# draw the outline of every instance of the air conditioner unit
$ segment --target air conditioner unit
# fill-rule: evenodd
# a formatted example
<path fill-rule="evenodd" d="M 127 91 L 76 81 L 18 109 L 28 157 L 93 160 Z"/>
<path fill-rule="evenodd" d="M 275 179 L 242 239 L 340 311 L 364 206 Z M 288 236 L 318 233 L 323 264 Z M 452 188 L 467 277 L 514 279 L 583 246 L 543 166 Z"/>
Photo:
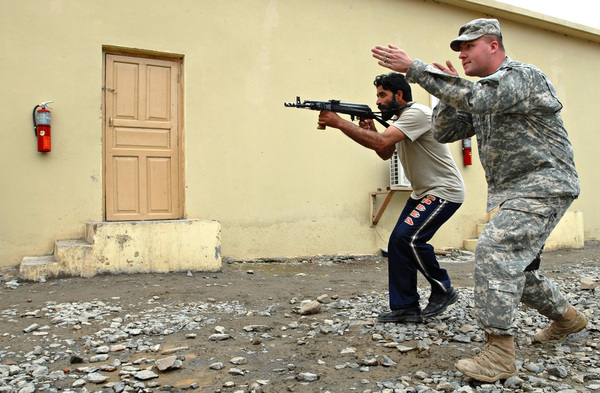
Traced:
<path fill-rule="evenodd" d="M 410 181 L 406 177 L 402 166 L 399 160 L 397 152 L 394 152 L 390 160 L 390 188 L 401 187 L 411 187 Z"/>

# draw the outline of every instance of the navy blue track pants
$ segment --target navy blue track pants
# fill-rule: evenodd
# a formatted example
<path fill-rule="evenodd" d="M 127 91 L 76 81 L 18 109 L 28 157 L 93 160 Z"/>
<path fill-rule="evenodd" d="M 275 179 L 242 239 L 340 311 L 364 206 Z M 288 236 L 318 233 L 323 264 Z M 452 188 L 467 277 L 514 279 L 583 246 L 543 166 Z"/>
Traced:
<path fill-rule="evenodd" d="M 417 271 L 420 271 L 431 285 L 433 291 L 442 292 L 449 288 L 451 284 L 447 271 L 439 266 L 433 247 L 427 243 L 441 226 L 457 211 L 461 204 L 447 201 L 431 195 L 427 195 L 420 200 L 409 198 L 390 237 L 388 245 L 388 265 L 390 309 L 395 310 L 419 305 L 419 295 L 417 291 Z"/>

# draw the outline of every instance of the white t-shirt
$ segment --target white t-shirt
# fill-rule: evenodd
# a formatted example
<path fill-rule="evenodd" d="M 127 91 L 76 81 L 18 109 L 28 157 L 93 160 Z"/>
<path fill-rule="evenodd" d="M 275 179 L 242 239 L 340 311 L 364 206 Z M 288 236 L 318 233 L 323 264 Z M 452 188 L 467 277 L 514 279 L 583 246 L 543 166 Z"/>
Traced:
<path fill-rule="evenodd" d="M 448 145 L 437 142 L 434 138 L 431 129 L 431 109 L 425 105 L 414 103 L 413 105 L 403 110 L 398 118 L 394 117 L 392 126 L 401 130 L 407 137 L 396 144 L 399 159 L 404 169 L 406 176 L 410 182 L 413 189 L 412 198 L 419 199 L 428 194 L 457 203 L 463 203 L 465 196 L 465 186 L 461 175 L 451 155 Z"/>

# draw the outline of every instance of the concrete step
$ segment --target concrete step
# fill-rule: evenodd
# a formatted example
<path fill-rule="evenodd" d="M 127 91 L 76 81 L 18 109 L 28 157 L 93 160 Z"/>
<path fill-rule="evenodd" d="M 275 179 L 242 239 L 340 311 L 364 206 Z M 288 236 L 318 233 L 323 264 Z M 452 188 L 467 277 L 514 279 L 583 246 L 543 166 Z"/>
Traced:
<path fill-rule="evenodd" d="M 60 276 L 60 266 L 59 264 L 53 255 L 46 255 L 42 256 L 24 257 L 20 265 L 20 277 L 25 280 L 32 281 L 38 281 L 40 277 L 47 278 L 55 278 Z"/>
<path fill-rule="evenodd" d="M 93 245 L 82 239 L 76 239 L 74 240 L 60 240 L 55 242 L 54 257 L 60 265 L 61 273 L 68 276 L 87 276 L 86 267 L 91 264 L 93 256 Z"/>
<path fill-rule="evenodd" d="M 39 280 L 40 275 L 48 278 L 65 276 L 72 277 L 91 277 L 98 274 L 111 273 L 167 272 L 188 271 L 219 271 L 221 267 L 221 227 L 219 222 L 211 220 L 184 219 L 180 220 L 109 222 L 90 222 L 86 224 L 85 239 L 59 240 L 55 242 L 53 254 L 36 257 L 24 257 L 21 263 L 21 278 L 34 281 Z"/>
<path fill-rule="evenodd" d="M 466 250 L 470 251 L 474 251 L 477 245 L 478 239 L 479 238 L 472 238 L 468 239 L 464 239 L 463 242 L 463 248 Z"/>
<path fill-rule="evenodd" d="M 82 239 L 74 240 L 61 240 L 55 241 L 54 253 L 51 255 L 24 257 L 20 265 L 20 275 L 24 280 L 37 281 L 42 277 L 47 278 L 85 276 L 85 267 L 90 265 L 93 249 L 91 244 Z"/>
<path fill-rule="evenodd" d="M 476 224 L 476 238 L 469 238 L 463 240 L 463 247 L 465 250 L 474 251 L 477 245 L 478 238 L 481 234 L 485 228 L 487 224 L 494 216 L 497 212 L 499 208 L 496 208 L 486 214 L 487 222 L 478 224 Z"/>
<path fill-rule="evenodd" d="M 477 224 L 476 227 L 476 233 L 478 237 L 479 237 L 485 228 L 487 224 L 488 223 L 483 223 L 481 224 Z"/>

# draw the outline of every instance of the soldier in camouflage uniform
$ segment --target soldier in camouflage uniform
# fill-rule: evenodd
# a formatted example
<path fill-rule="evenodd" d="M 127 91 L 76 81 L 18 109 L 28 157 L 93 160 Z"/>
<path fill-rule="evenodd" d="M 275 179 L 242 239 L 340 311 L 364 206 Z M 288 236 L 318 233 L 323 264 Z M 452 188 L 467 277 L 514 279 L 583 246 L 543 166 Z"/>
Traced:
<path fill-rule="evenodd" d="M 434 135 L 438 141 L 448 143 L 476 135 L 488 187 L 488 210 L 499 209 L 480 236 L 475 253 L 475 316 L 486 335 L 487 343 L 482 353 L 474 358 L 460 360 L 454 365 L 464 374 L 480 381 L 493 382 L 516 375 L 514 335 L 517 329 L 514 323 L 520 301 L 553 321 L 549 327 L 535 334 L 534 341 L 539 343 L 560 342 L 568 335 L 582 330 L 588 324 L 585 315 L 571 306 L 553 282 L 538 273 L 539 256 L 547 238 L 580 191 L 578 176 L 575 168 L 572 148 L 560 114 L 562 107 L 555 89 L 546 76 L 535 66 L 515 61 L 505 55 L 499 23 L 494 19 L 476 19 L 461 27 L 457 38 L 450 43 L 451 48 L 458 52 L 466 75 L 481 77 L 476 83 L 460 77 L 450 62 L 427 64 L 418 59 L 412 60 L 405 51 L 393 46 L 373 48 L 372 52 L 380 65 L 399 72 L 406 72 L 407 80 L 418 84 L 441 101 L 434 111 Z"/>

